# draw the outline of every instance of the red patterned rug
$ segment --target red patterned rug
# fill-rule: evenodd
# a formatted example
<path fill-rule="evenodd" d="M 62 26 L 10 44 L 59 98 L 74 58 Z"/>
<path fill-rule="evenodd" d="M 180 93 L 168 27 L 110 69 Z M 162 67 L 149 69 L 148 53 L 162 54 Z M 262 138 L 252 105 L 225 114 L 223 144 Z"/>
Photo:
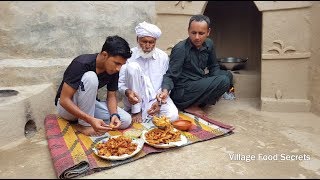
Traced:
<path fill-rule="evenodd" d="M 165 151 L 170 151 L 172 148 L 162 149 L 155 148 L 145 143 L 141 151 L 131 158 L 119 161 L 109 161 L 96 156 L 93 152 L 92 148 L 97 137 L 91 137 L 75 132 L 72 124 L 54 114 L 46 115 L 45 122 L 46 135 L 48 143 L 48 146 L 56 173 L 58 178 L 62 179 L 66 179 L 84 176 L 107 169 L 137 160 L 149 154 L 162 152 Z M 187 131 L 180 131 L 187 137 L 188 143 L 182 146 L 174 148 L 182 148 L 184 146 L 203 141 L 232 134 L 233 127 L 214 120 L 204 116 L 196 116 L 183 112 L 179 112 L 180 119 L 186 119 L 192 121 L 192 127 Z M 109 131 L 105 136 L 112 136 L 121 135 L 126 131 L 132 129 L 147 129 L 149 128 L 148 124 L 140 123 L 134 123 L 131 127 L 125 130 L 113 131 Z"/>

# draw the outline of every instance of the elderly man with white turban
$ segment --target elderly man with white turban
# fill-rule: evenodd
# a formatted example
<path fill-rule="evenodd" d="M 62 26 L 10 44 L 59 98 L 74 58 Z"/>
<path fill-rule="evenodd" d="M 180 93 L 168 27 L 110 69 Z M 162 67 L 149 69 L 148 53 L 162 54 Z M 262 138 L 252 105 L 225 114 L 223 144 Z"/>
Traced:
<path fill-rule="evenodd" d="M 168 68 L 169 62 L 169 57 L 165 52 L 156 47 L 156 42 L 161 35 L 161 30 L 155 25 L 146 22 L 142 22 L 137 25 L 135 29 L 137 37 L 137 42 L 138 46 L 131 49 L 132 55 L 130 59 L 128 59 L 126 64 L 121 67 L 119 78 L 119 91 L 123 96 L 124 109 L 131 112 L 133 122 L 148 122 L 154 115 L 159 116 L 164 115 L 172 121 L 178 120 L 178 110 L 169 96 L 167 99 L 162 102 L 158 102 L 157 94 L 161 93 L 161 85 L 163 77 Z"/>

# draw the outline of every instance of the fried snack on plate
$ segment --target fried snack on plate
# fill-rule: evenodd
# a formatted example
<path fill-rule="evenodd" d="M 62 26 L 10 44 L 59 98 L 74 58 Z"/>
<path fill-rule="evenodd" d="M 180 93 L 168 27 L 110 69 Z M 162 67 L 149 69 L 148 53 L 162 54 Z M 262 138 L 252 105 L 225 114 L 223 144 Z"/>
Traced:
<path fill-rule="evenodd" d="M 164 130 L 157 128 L 155 128 L 149 131 L 145 134 L 145 137 L 148 142 L 152 144 L 167 144 L 170 142 L 176 142 L 181 140 L 181 132 L 179 131 L 170 130 L 168 129 Z"/>
<path fill-rule="evenodd" d="M 170 142 L 176 142 L 181 140 L 181 132 L 176 130 L 175 130 L 170 121 L 170 119 L 164 116 L 159 117 L 155 116 L 153 118 L 153 123 L 157 128 L 152 129 L 145 134 L 145 137 L 148 142 L 152 144 L 167 144 Z"/>
<path fill-rule="evenodd" d="M 170 120 L 170 119 L 163 115 L 164 116 L 156 117 L 158 116 L 154 116 L 152 121 L 155 126 L 161 129 L 165 129 L 173 127 L 172 126 Z"/>
<path fill-rule="evenodd" d="M 137 144 L 133 143 L 131 138 L 123 136 L 119 136 L 115 138 L 110 138 L 107 142 L 101 143 L 101 142 L 96 145 L 96 147 L 98 151 L 98 155 L 109 157 L 110 156 L 120 156 L 124 154 L 128 154 L 129 155 L 133 153 L 137 148 Z"/>

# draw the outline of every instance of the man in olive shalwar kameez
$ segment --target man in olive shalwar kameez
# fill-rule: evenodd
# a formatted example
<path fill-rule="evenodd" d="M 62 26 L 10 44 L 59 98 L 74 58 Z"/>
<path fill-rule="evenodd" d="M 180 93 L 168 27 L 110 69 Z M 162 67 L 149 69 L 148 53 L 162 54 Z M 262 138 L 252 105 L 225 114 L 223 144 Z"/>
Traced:
<path fill-rule="evenodd" d="M 171 51 L 169 67 L 163 78 L 162 87 L 162 92 L 156 97 L 164 102 L 170 91 L 170 96 L 178 109 L 194 114 L 201 115 L 205 115 L 205 112 L 201 108 L 208 104 L 215 104 L 220 97 L 232 87 L 233 76 L 229 71 L 221 70 L 217 61 L 213 41 L 207 37 L 210 35 L 210 20 L 207 16 L 201 15 L 195 15 L 190 18 L 188 30 L 189 37 L 175 45 Z M 209 69 L 209 73 L 205 74 L 205 68 Z"/>

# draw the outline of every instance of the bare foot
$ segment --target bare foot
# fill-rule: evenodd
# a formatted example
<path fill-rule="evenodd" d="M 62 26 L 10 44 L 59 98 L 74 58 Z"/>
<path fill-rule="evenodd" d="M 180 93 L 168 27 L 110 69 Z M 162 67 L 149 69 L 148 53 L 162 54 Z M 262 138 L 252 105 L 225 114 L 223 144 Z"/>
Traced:
<path fill-rule="evenodd" d="M 87 136 L 100 136 L 104 134 L 105 133 L 99 133 L 94 130 L 91 126 L 84 126 L 79 124 L 75 124 L 77 125 L 74 125 L 75 129 L 79 132 Z"/>
<path fill-rule="evenodd" d="M 199 106 L 195 105 L 192 105 L 187 108 L 183 110 L 191 114 L 198 115 L 202 116 L 207 115 Z"/>
<path fill-rule="evenodd" d="M 131 115 L 132 119 L 132 122 L 141 123 L 142 121 L 142 114 L 140 111 L 139 113 L 133 114 Z"/>

